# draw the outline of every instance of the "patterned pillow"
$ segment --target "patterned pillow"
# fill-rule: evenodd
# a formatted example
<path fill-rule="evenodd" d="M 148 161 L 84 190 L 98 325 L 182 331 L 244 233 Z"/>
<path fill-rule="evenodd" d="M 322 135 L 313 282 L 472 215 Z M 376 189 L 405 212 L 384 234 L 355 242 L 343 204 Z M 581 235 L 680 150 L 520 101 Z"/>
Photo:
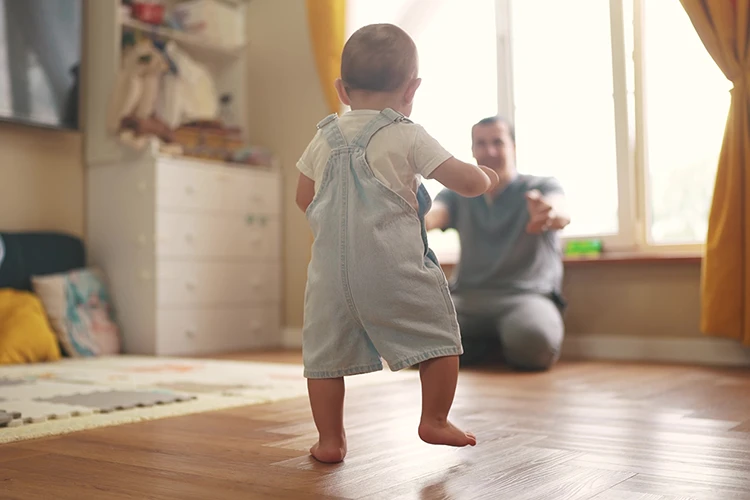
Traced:
<path fill-rule="evenodd" d="M 121 348 L 119 329 L 115 322 L 110 298 L 102 273 L 97 269 L 80 269 L 64 273 L 32 277 L 32 285 L 44 306 L 51 324 L 57 335 L 66 355 L 73 357 L 85 357 L 118 354 Z"/>

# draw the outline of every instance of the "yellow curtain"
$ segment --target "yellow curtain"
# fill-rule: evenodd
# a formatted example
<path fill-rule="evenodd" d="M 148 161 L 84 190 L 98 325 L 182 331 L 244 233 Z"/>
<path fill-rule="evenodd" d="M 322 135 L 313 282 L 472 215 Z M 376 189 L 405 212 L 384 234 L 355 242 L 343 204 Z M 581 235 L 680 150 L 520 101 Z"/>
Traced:
<path fill-rule="evenodd" d="M 340 109 L 340 103 L 334 87 L 334 82 L 340 75 L 341 54 L 345 41 L 345 14 L 346 0 L 307 0 L 308 21 L 315 60 L 320 81 L 328 107 L 331 113 L 337 113 Z"/>
<path fill-rule="evenodd" d="M 702 308 L 701 329 L 707 335 L 731 338 L 750 346 L 750 202 L 750 176 L 747 172 L 750 166 L 750 0 L 680 0 L 705 47 L 728 79 L 733 82 L 731 104 L 719 161 L 710 216 L 702 276 Z"/>

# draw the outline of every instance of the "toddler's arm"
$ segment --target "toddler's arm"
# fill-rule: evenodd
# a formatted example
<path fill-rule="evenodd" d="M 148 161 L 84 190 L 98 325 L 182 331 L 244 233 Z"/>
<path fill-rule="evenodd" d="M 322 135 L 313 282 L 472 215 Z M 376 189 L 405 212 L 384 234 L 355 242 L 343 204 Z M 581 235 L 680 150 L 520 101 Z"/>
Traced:
<path fill-rule="evenodd" d="M 435 179 L 447 188 L 465 197 L 476 197 L 494 188 L 500 182 L 497 173 L 487 167 L 474 165 L 460 161 L 454 157 L 451 157 L 435 169 L 429 177 Z"/>
<path fill-rule="evenodd" d="M 304 212 L 306 212 L 315 195 L 315 185 L 314 181 L 303 174 L 299 174 L 296 196 L 296 202 L 298 207 Z"/>

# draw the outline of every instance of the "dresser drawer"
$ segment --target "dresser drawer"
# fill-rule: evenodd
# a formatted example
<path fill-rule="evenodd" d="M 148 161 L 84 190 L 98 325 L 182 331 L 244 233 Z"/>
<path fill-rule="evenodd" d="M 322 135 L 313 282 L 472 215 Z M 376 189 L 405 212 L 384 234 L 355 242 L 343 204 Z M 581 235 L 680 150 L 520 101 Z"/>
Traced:
<path fill-rule="evenodd" d="M 190 258 L 251 258 L 263 260 L 277 260 L 280 254 L 280 238 L 279 219 L 275 216 L 245 216 L 238 214 L 201 214 L 158 212 L 157 219 L 156 252 L 159 257 Z"/>
<path fill-rule="evenodd" d="M 274 172 L 235 167 L 229 167 L 213 164 L 202 165 L 192 161 L 170 160 L 160 160 L 157 169 L 157 185 L 156 202 L 158 207 L 173 209 L 261 214 L 276 214 L 280 213 L 281 180 L 279 175 Z"/>
<path fill-rule="evenodd" d="M 281 299 L 280 265 L 269 262 L 191 262 L 157 261 L 157 303 L 159 307 L 172 307 L 222 305 L 247 305 L 277 302 Z"/>
<path fill-rule="evenodd" d="M 280 306 L 269 306 L 221 308 L 160 309 L 157 314 L 157 354 L 174 356 L 222 353 L 240 350 L 274 347 L 281 345 L 280 324 Z"/>
<path fill-rule="evenodd" d="M 241 181 L 233 182 L 226 191 L 228 205 L 241 207 L 247 212 L 253 214 L 266 214 L 273 215 L 281 213 L 281 176 L 274 172 L 256 171 L 241 172 L 246 178 Z"/>

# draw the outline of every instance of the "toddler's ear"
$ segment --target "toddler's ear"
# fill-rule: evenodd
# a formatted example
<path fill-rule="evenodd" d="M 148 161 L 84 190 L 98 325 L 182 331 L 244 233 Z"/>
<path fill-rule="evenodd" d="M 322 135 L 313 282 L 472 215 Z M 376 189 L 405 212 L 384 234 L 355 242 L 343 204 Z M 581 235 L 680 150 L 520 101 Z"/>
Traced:
<path fill-rule="evenodd" d="M 343 80 L 341 78 L 337 78 L 334 84 L 336 90 L 339 98 L 342 103 L 347 106 L 351 106 L 351 101 L 345 88 Z"/>
<path fill-rule="evenodd" d="M 405 104 L 410 104 L 413 102 L 416 92 L 421 84 L 421 78 L 416 78 L 411 80 L 406 88 L 404 96 Z"/>

